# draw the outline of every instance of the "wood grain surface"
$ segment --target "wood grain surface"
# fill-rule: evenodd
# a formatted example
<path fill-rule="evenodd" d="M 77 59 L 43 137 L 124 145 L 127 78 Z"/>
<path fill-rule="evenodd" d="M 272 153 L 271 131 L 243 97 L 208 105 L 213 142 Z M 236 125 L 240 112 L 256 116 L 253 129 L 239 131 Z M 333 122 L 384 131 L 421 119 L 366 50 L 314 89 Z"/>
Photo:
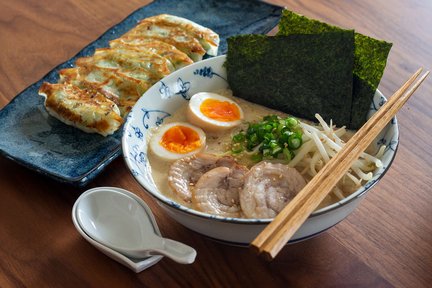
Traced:
<path fill-rule="evenodd" d="M 153 210 L 163 235 L 181 241 L 194 247 L 198 253 L 197 261 L 190 265 L 178 265 L 167 258 L 142 273 L 136 274 L 96 250 L 77 233 L 71 221 L 71 209 L 75 200 L 84 190 L 63 185 L 47 179 L 5 158 L 0 156 L 0 287 L 277 287 L 430 287 L 432 280 L 432 119 L 432 79 L 427 79 L 398 115 L 401 143 L 392 167 L 356 210 L 345 220 L 327 232 L 311 240 L 286 247 L 273 262 L 268 263 L 257 257 L 248 249 L 228 246 L 212 241 L 189 230 L 167 217 L 159 207 L 133 179 L 121 158 L 116 160 L 95 180 L 85 189 L 100 186 L 116 186 L 132 191 L 144 199 Z M 74 55 L 90 42 L 148 1 L 82 0 L 44 1 L 2 0 L 0 4 L 0 108 L 5 106 L 19 92 L 42 77 L 55 66 Z M 432 2 L 427 0 L 361 1 L 281 1 L 269 1 L 284 6 L 296 12 L 394 43 L 379 89 L 386 95 L 390 95 L 419 67 L 432 68 Z"/>

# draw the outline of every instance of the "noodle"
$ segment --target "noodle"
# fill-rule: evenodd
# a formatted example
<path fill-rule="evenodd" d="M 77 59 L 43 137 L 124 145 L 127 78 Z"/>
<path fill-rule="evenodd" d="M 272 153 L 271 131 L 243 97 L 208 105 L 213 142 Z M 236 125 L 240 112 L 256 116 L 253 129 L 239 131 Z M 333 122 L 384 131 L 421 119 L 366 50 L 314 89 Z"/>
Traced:
<path fill-rule="evenodd" d="M 300 121 L 300 125 L 303 130 L 303 144 L 294 157 L 288 164 L 290 167 L 294 167 L 302 171 L 302 175 L 307 174 L 313 178 L 323 166 L 326 163 L 341 150 L 345 143 L 340 137 L 346 134 L 347 130 L 343 127 L 335 130 L 331 120 L 329 126 L 319 114 L 315 114 L 320 126 L 316 127 Z M 344 198 L 343 191 L 354 191 L 365 182 L 371 180 L 373 176 L 372 171 L 379 167 L 382 167 L 382 162 L 377 158 L 382 156 L 385 150 L 385 146 L 381 146 L 375 156 L 369 154 L 365 152 L 362 153 L 359 159 L 352 164 L 351 168 L 332 191 L 335 196 L 339 199 Z"/>

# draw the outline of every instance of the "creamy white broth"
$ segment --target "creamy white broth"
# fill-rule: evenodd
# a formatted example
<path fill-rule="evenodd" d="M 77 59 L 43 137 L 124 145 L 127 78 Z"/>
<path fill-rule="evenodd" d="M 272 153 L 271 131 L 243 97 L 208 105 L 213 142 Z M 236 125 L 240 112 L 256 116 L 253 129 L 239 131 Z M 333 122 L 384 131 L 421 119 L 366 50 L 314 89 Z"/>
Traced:
<path fill-rule="evenodd" d="M 231 155 L 230 151 L 230 147 L 232 136 L 242 130 L 246 130 L 249 122 L 261 121 L 265 115 L 278 115 L 282 117 L 286 117 L 290 115 L 238 98 L 233 97 L 230 90 L 215 92 L 230 98 L 240 106 L 244 113 L 244 120 L 242 124 L 232 130 L 218 134 L 212 134 L 206 133 L 207 140 L 204 152 L 222 156 L 227 155 Z M 194 208 L 191 203 L 187 203 L 182 200 L 173 192 L 168 183 L 168 173 L 170 166 L 173 162 L 159 158 L 149 149 L 148 157 L 154 181 L 158 189 L 166 196 L 188 207 Z M 188 103 L 185 104 L 169 117 L 165 119 L 164 124 L 175 122 L 188 122 L 186 115 Z M 331 192 L 319 206 L 318 209 L 332 204 L 340 200 Z M 252 162 L 249 156 L 244 155 L 241 157 L 233 157 L 241 164 L 250 167 L 256 163 Z M 157 128 L 153 128 L 148 137 L 150 138 Z M 300 119 L 302 122 L 313 123 L 309 121 Z M 311 177 L 306 176 L 305 178 L 308 182 Z M 347 135 L 352 135 L 352 132 L 348 132 Z"/>

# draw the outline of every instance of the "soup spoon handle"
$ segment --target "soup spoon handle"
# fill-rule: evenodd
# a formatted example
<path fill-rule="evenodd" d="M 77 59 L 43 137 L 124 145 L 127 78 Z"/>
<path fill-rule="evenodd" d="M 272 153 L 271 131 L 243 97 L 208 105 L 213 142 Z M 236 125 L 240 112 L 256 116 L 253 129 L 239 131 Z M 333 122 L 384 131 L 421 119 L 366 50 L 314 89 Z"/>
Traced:
<path fill-rule="evenodd" d="M 193 248 L 187 245 L 177 241 L 165 238 L 159 237 L 153 241 L 152 240 L 153 246 L 146 246 L 146 250 L 122 251 L 126 254 L 132 257 L 141 258 L 147 257 L 150 255 L 162 255 L 167 257 L 171 259 L 176 262 L 183 264 L 190 264 L 194 262 L 197 253 Z"/>
<path fill-rule="evenodd" d="M 163 248 L 164 249 L 160 250 L 160 254 L 161 254 L 168 257 L 177 262 L 185 264 L 189 264 L 194 262 L 197 253 L 196 252 L 193 248 L 180 242 L 173 240 L 165 238 L 162 238 Z"/>

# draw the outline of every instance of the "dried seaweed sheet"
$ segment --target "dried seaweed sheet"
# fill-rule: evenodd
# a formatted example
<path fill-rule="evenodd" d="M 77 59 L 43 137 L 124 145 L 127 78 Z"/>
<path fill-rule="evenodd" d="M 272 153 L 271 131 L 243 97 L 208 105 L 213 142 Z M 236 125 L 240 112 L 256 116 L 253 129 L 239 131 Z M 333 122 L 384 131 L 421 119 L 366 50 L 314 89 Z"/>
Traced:
<path fill-rule="evenodd" d="M 228 38 L 228 49 L 226 65 L 229 83 L 234 95 L 256 103 L 307 119 L 315 119 L 315 113 L 319 113 L 326 119 L 332 119 L 336 123 L 347 126 L 350 122 L 350 114 L 352 102 L 352 73 L 354 62 L 354 31 L 337 31 L 317 34 L 296 34 L 285 36 L 241 35 Z"/>
<path fill-rule="evenodd" d="M 372 99 L 382 77 L 385 68 L 388 55 L 393 44 L 363 35 L 359 33 L 355 33 L 355 49 L 354 47 L 355 60 L 353 74 L 353 96 L 351 114 L 351 120 L 348 127 L 354 129 L 360 128 L 366 120 L 367 113 L 369 110 Z M 282 13 L 282 16 L 279 25 L 279 30 L 278 35 L 302 34 L 311 33 L 317 33 L 333 31 L 343 31 L 345 30 L 316 20 L 310 19 L 306 17 L 285 9 Z"/>

